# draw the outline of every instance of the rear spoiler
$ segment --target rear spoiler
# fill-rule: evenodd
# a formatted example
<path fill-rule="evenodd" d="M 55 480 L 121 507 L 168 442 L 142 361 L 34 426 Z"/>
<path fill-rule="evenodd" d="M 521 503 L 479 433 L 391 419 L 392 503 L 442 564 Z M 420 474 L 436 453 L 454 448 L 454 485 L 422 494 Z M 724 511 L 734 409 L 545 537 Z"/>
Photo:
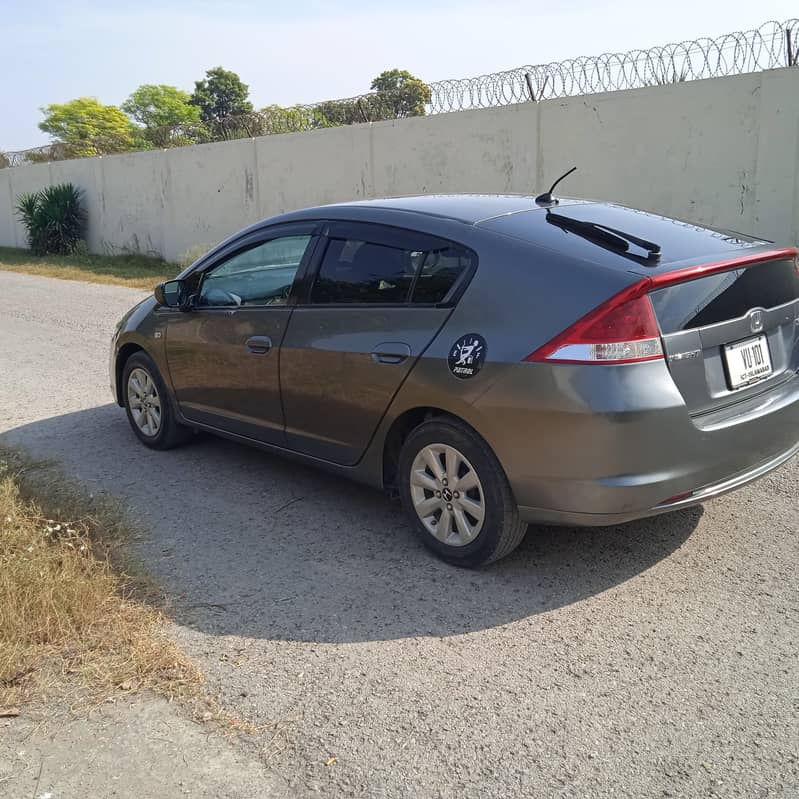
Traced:
<path fill-rule="evenodd" d="M 796 247 L 788 247 L 789 248 L 776 249 L 749 255 L 744 255 L 724 260 L 687 267 L 646 277 L 640 282 L 645 286 L 644 290 L 647 291 L 703 277 L 715 273 L 732 270 L 774 260 L 794 260 L 795 264 L 799 251 Z"/>

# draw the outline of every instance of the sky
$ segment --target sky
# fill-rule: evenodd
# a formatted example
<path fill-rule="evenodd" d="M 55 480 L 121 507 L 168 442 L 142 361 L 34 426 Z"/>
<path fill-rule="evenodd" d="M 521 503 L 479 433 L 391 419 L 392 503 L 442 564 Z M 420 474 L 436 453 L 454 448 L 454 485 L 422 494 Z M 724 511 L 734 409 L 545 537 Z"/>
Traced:
<path fill-rule="evenodd" d="M 403 0 L 382 4 L 378 0 L 333 2 L 218 0 L 138 0 L 134 3 L 87 0 L 0 0 L 0 73 L 2 80 L 0 111 L 0 150 L 19 150 L 47 143 L 49 138 L 38 129 L 42 106 L 83 96 L 97 97 L 102 103 L 118 105 L 141 83 L 166 83 L 191 91 L 207 69 L 220 65 L 238 73 L 249 88 L 256 109 L 273 103 L 288 105 L 349 96 L 367 91 L 372 78 L 389 67 L 405 69 L 428 81 L 479 74 L 580 56 L 635 49 L 756 27 L 769 20 L 783 21 L 799 15 L 796 0 L 677 0 L 647 4 L 646 0 L 565 0 L 513 2 L 506 0 Z"/>

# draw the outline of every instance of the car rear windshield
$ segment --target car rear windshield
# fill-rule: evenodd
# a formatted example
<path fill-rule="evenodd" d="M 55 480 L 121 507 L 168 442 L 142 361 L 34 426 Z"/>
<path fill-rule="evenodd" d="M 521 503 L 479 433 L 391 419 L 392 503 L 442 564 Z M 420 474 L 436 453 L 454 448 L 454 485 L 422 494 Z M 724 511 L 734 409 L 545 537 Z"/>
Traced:
<path fill-rule="evenodd" d="M 661 330 L 665 334 L 673 333 L 714 324 L 743 316 L 752 308 L 773 308 L 799 298 L 799 275 L 792 259 L 771 261 L 736 270 L 722 272 L 653 291 L 650 295 Z"/>
<path fill-rule="evenodd" d="M 742 248 L 757 246 L 763 242 L 738 233 L 716 230 L 673 219 L 614 205 L 564 201 L 555 214 L 543 209 L 522 212 L 479 222 L 480 227 L 529 242 L 534 246 L 584 259 L 596 264 L 629 271 L 633 262 L 627 254 L 605 246 L 594 236 L 581 234 L 556 221 L 559 217 L 616 230 L 655 243 L 661 247 L 661 253 L 656 262 L 646 261 L 637 271 L 641 274 L 649 273 L 655 264 L 660 268 L 683 261 L 694 262 L 698 259 L 718 261 L 741 254 Z M 545 262 L 549 254 L 541 251 L 537 259 L 531 258 L 531 264 Z M 630 254 L 648 255 L 637 246 L 630 245 Z"/>

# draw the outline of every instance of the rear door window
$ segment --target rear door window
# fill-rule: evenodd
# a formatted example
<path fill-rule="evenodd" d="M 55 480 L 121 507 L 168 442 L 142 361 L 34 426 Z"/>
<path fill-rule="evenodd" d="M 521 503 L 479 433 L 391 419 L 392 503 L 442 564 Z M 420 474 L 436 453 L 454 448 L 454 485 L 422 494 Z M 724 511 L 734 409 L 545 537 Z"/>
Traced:
<path fill-rule="evenodd" d="M 351 239 L 332 239 L 329 243 L 312 290 L 312 303 L 378 303 L 406 303 L 415 273 L 415 265 L 408 251 L 366 241 Z"/>
<path fill-rule="evenodd" d="M 467 248 L 426 235 L 403 231 L 381 235 L 379 227 L 360 224 L 356 226 L 357 232 L 366 235 L 338 237 L 333 233 L 330 238 L 311 291 L 311 302 L 315 304 L 436 304 L 446 301 L 459 281 L 476 264 L 476 256 Z M 374 227 L 373 235 L 369 235 L 369 227 Z"/>

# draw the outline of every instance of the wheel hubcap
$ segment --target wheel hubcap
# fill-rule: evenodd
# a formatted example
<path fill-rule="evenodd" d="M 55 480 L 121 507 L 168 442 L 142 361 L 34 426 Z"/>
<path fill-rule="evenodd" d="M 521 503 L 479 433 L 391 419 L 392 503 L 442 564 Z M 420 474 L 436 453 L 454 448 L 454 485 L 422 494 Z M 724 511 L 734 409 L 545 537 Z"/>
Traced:
<path fill-rule="evenodd" d="M 418 516 L 425 527 L 436 539 L 450 546 L 465 546 L 475 539 L 482 529 L 485 516 L 485 503 L 483 490 L 479 477 L 469 461 L 456 448 L 443 444 L 431 444 L 421 450 L 412 463 L 410 485 L 412 502 Z"/>
<path fill-rule="evenodd" d="M 156 436 L 160 430 L 162 418 L 161 403 L 159 395 L 152 377 L 142 368 L 133 369 L 128 377 L 127 390 L 128 404 L 135 424 L 144 435 L 150 437 Z"/>

